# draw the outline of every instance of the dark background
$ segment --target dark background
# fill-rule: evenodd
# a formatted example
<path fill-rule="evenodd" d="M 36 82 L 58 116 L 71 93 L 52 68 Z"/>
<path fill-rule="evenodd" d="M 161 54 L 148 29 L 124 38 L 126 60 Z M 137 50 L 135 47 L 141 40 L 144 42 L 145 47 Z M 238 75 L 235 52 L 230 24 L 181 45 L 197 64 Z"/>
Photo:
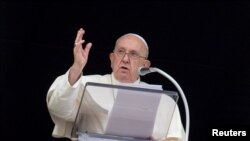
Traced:
<path fill-rule="evenodd" d="M 243 129 L 249 129 L 250 121 L 250 74 L 250 59 L 249 54 L 250 34 L 250 2 L 206 2 L 140 1 L 136 2 L 130 1 L 117 2 L 113 1 L 99 2 L 95 1 L 89 2 L 73 2 L 69 3 L 55 2 L 14 2 L 0 1 L 0 55 L 1 109 L 1 131 L 0 140 L 9 141 L 14 141 L 22 139 L 29 140 L 61 141 L 50 136 L 54 126 L 47 110 L 46 101 L 47 90 L 57 76 L 66 73 L 73 61 L 73 45 L 77 30 L 82 27 L 86 30 L 85 39 L 94 43 L 91 51 L 88 64 L 84 70 L 84 74 L 105 74 L 111 72 L 108 56 L 113 49 L 115 40 L 122 34 L 130 32 L 141 34 L 147 41 L 150 49 L 149 57 L 153 66 L 162 69 L 172 76 L 181 86 L 185 93 L 189 103 L 191 118 L 190 141 L 199 141 L 208 140 L 211 133 L 212 128 L 222 127 Z M 173 86 L 164 78 L 157 74 L 150 74 L 142 79 L 148 83 L 163 84 L 165 89 L 174 90 Z M 185 114 L 181 99 L 179 103 L 184 124 Z"/>

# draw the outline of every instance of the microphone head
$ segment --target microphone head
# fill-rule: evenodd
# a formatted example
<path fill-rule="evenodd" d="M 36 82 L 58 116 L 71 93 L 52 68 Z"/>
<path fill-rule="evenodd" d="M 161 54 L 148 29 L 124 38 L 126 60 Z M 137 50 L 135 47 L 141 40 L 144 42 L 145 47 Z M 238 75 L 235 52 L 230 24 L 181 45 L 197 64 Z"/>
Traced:
<path fill-rule="evenodd" d="M 138 70 L 138 74 L 141 76 L 143 76 L 149 73 L 151 73 L 150 68 L 143 67 L 139 67 Z"/>

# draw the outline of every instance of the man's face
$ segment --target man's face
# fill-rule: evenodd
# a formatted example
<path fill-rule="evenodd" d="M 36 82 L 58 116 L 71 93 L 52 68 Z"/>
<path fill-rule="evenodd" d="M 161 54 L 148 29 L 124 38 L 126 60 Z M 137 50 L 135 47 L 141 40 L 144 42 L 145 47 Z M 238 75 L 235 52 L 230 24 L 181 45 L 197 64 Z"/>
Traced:
<path fill-rule="evenodd" d="M 139 77 L 138 70 L 138 68 L 143 66 L 145 67 L 149 67 L 150 65 L 150 61 L 146 59 L 147 50 L 143 41 L 137 37 L 132 35 L 128 35 L 122 37 L 117 41 L 114 52 L 110 53 L 111 67 L 113 71 L 115 78 L 119 81 L 125 83 L 132 83 L 136 81 Z"/>

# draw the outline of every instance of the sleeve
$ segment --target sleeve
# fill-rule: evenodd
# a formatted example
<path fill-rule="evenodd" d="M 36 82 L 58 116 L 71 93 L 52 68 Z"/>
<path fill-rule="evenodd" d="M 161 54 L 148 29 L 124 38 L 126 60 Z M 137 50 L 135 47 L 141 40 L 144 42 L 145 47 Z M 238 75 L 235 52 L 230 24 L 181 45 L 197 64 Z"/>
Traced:
<path fill-rule="evenodd" d="M 179 110 L 178 105 L 176 105 L 176 101 L 175 101 L 170 97 L 166 95 L 162 95 L 157 114 L 155 122 L 155 126 L 153 132 L 153 139 L 159 140 L 158 139 L 162 140 L 166 139 L 168 140 L 172 139 L 179 140 L 183 140 L 183 128 Z"/>
<path fill-rule="evenodd" d="M 181 119 L 180 113 L 179 110 L 178 105 L 176 105 L 175 110 L 173 114 L 172 120 L 169 128 L 168 134 L 167 138 L 168 136 L 168 138 L 175 137 L 179 138 L 179 140 L 184 141 L 185 134 Z"/>
<path fill-rule="evenodd" d="M 63 75 L 58 77 L 53 83 L 48 91 L 47 96 L 47 104 L 48 108 L 53 120 L 53 116 L 63 119 L 67 121 L 73 121 L 75 118 L 77 112 L 76 111 L 78 106 L 80 102 L 81 93 L 83 92 L 83 87 L 79 84 L 80 82 L 80 78 L 72 87 L 69 83 L 68 80 L 69 70 Z"/>

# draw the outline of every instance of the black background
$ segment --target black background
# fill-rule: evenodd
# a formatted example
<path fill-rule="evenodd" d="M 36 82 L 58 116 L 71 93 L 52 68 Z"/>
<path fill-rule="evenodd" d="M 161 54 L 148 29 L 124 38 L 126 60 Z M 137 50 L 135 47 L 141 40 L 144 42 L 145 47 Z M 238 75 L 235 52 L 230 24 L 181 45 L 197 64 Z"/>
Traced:
<path fill-rule="evenodd" d="M 1 109 L 1 133 L 0 140 L 11 141 L 23 139 L 28 140 L 44 140 L 48 141 L 59 140 L 52 137 L 53 123 L 47 110 L 46 101 L 47 90 L 57 76 L 66 73 L 73 61 L 73 44 L 77 30 L 82 26 L 86 31 L 85 40 L 93 43 L 93 47 L 90 53 L 89 60 L 83 74 L 105 74 L 111 71 L 108 55 L 113 49 L 115 40 L 121 35 L 129 32 L 138 33 L 146 39 L 150 48 L 149 58 L 153 66 L 162 69 L 176 79 L 184 91 L 189 102 L 191 118 L 190 140 L 195 141 L 208 140 L 211 133 L 212 128 L 222 127 L 242 129 L 249 129 L 250 120 L 250 87 L 250 59 L 249 55 L 250 31 L 250 3 L 233 1 L 227 2 L 190 2 L 180 1 L 176 2 L 170 1 L 166 2 L 162 1 L 134 1 L 78 2 L 65 3 L 59 2 L 14 2 L 0 1 L 0 55 Z M 157 74 L 150 74 L 142 78 L 146 82 L 158 84 L 163 84 L 165 89 L 174 90 L 173 86 L 164 78 Z M 184 124 L 185 114 L 181 99 L 179 103 Z"/>

